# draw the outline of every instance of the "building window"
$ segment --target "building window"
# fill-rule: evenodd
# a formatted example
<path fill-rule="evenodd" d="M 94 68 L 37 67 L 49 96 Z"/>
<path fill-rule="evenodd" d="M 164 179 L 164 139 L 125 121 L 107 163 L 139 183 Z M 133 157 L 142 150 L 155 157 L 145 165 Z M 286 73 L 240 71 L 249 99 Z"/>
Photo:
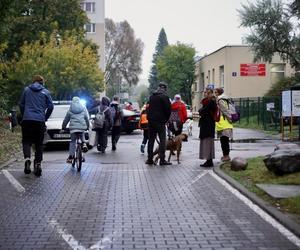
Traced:
<path fill-rule="evenodd" d="M 211 81 L 210 70 L 208 70 L 208 85 Z"/>
<path fill-rule="evenodd" d="M 200 77 L 199 90 L 200 92 L 204 90 L 205 82 L 205 78 L 204 73 L 201 73 Z"/>
<path fill-rule="evenodd" d="M 275 84 L 279 81 L 283 79 L 285 76 L 285 64 L 275 63 L 277 64 L 270 64 L 270 72 L 271 84 Z"/>
<path fill-rule="evenodd" d="M 83 3 L 82 4 L 82 9 L 87 12 L 91 13 L 95 13 L 95 2 L 85 2 Z"/>
<path fill-rule="evenodd" d="M 95 23 L 89 23 L 85 25 L 84 24 L 84 28 L 86 32 L 87 33 L 95 33 L 96 32 L 95 27 Z"/>
<path fill-rule="evenodd" d="M 219 77 L 220 87 L 223 88 L 224 88 L 225 83 L 224 82 L 224 65 L 223 65 L 219 67 Z"/>
<path fill-rule="evenodd" d="M 215 83 L 215 69 L 213 67 L 212 72 L 212 83 L 216 84 Z"/>

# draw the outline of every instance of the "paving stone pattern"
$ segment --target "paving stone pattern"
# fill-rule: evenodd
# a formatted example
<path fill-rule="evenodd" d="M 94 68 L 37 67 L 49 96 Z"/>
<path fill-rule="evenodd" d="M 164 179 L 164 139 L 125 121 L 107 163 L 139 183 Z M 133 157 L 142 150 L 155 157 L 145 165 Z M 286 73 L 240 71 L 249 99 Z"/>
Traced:
<path fill-rule="evenodd" d="M 0 249 L 138 249 L 244 249 L 294 250 L 298 248 L 231 193 L 207 172 L 199 167 L 199 161 L 184 155 L 182 164 L 165 167 L 156 166 L 152 167 L 147 166 L 143 163 L 144 159 L 136 155 L 131 156 L 121 151 L 129 147 L 138 147 L 133 144 L 120 144 L 115 155 L 109 152 L 103 157 L 95 152 L 90 152 L 80 174 L 66 165 L 62 159 L 50 157 L 45 161 L 43 174 L 42 178 L 36 178 L 32 175 L 24 176 L 21 161 L 7 170 L 25 187 L 26 191 L 22 194 L 17 192 L 8 182 L 4 175 L 0 173 Z M 55 153 L 48 152 L 45 156 Z M 100 156 L 102 164 L 98 163 Z"/>

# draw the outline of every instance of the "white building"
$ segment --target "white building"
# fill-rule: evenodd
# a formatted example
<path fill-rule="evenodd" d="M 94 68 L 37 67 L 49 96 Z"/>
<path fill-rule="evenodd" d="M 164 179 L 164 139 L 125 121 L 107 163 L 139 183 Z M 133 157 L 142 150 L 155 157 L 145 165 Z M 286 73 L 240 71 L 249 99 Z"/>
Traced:
<path fill-rule="evenodd" d="M 100 59 L 99 65 L 102 71 L 106 70 L 105 69 L 105 0 L 82 0 L 82 1 L 81 5 L 83 10 L 86 12 L 89 19 L 89 23 L 88 23 L 84 26 L 86 33 L 87 38 L 90 39 L 99 46 L 98 55 L 99 53 Z"/>

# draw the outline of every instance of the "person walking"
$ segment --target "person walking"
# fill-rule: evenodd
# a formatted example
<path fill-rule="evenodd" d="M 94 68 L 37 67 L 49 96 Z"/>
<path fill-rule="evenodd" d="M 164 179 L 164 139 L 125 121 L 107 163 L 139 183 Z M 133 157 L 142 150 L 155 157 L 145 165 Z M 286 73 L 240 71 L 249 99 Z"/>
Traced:
<path fill-rule="evenodd" d="M 110 106 L 110 100 L 109 98 L 104 96 L 104 98 L 103 96 L 99 105 L 91 109 L 90 113 L 95 114 L 96 114 L 94 120 L 94 125 L 93 130 L 97 131 L 96 132 L 97 142 L 97 150 L 100 152 L 105 153 L 106 147 L 107 149 L 108 139 L 108 132 L 111 128 L 113 123 L 110 109 L 109 104 Z M 104 116 L 103 119 L 103 125 L 100 127 L 96 127 L 95 124 L 98 116 L 100 120 L 101 115 L 97 115 L 100 114 Z"/>
<path fill-rule="evenodd" d="M 72 102 L 69 109 L 66 114 L 62 124 L 62 130 L 66 130 L 66 127 L 69 122 L 69 128 L 71 136 L 71 140 L 69 146 L 69 155 L 66 162 L 71 164 L 75 154 L 76 144 L 77 135 L 79 135 L 83 143 L 83 152 L 87 152 L 88 150 L 85 140 L 84 131 L 88 130 L 89 128 L 89 115 L 87 110 L 85 106 L 80 103 L 80 98 L 76 96 L 72 98 Z"/>
<path fill-rule="evenodd" d="M 147 114 L 147 110 L 149 106 L 149 102 L 147 102 L 143 107 L 141 111 L 141 113 L 139 123 L 139 127 L 142 131 L 143 129 L 143 138 L 142 143 L 140 147 L 140 150 L 143 155 L 145 151 L 145 147 L 147 143 L 149 138 L 148 121 Z"/>
<path fill-rule="evenodd" d="M 44 78 L 39 75 L 33 76 L 32 84 L 25 88 L 22 94 L 19 104 L 20 111 L 22 119 L 21 121 L 22 133 L 22 140 L 23 152 L 25 161 L 24 174 L 31 174 L 31 147 L 33 143 L 35 146 L 34 169 L 34 173 L 37 177 L 41 176 L 42 172 L 41 163 L 43 159 L 43 146 L 44 134 L 46 130 L 45 122 L 47 121 L 51 114 L 54 108 L 52 100 L 50 93 L 44 86 Z"/>
<path fill-rule="evenodd" d="M 120 137 L 121 131 L 122 120 L 123 114 L 122 109 L 120 106 L 119 101 L 119 97 L 114 95 L 113 100 L 110 105 L 110 109 L 112 117 L 113 123 L 111 135 L 112 143 L 112 150 L 114 151 L 116 150 L 116 146 Z"/>
<path fill-rule="evenodd" d="M 169 124 L 170 125 L 169 128 L 172 133 L 176 136 L 182 133 L 183 125 L 187 119 L 187 111 L 185 103 L 181 100 L 181 96 L 178 94 L 177 93 L 174 97 L 174 100 L 171 106 L 171 112 Z"/>
<path fill-rule="evenodd" d="M 153 151 L 155 139 L 158 133 L 160 143 L 159 148 L 160 165 L 171 165 L 171 163 L 165 160 L 166 136 L 166 124 L 169 119 L 171 112 L 171 103 L 166 93 L 167 87 L 166 83 L 160 81 L 158 88 L 150 97 L 149 102 L 149 106 L 147 114 L 148 116 L 149 138 L 148 147 L 148 158 L 145 163 L 149 165 L 154 164 L 153 157 Z"/>
<path fill-rule="evenodd" d="M 230 147 L 229 142 L 231 138 L 232 140 L 233 134 L 233 126 L 232 122 L 227 118 L 230 117 L 228 101 L 228 97 L 224 94 L 224 90 L 221 88 L 216 88 L 214 91 L 215 95 L 217 98 L 217 104 L 219 107 L 221 112 L 220 121 L 216 123 L 216 129 L 218 138 L 220 138 L 221 148 L 222 148 L 223 156 L 221 157 L 221 161 L 229 161 L 231 160 L 229 155 L 230 153 Z"/>
<path fill-rule="evenodd" d="M 204 163 L 199 166 L 203 167 L 213 167 L 213 160 L 215 157 L 215 148 L 214 146 L 215 128 L 214 114 L 216 111 L 216 103 L 214 99 L 213 93 L 213 89 L 209 88 L 206 88 L 203 93 L 204 97 L 201 101 L 202 106 L 199 110 L 199 123 L 200 131 L 199 136 L 200 140 L 199 157 L 201 159 L 206 159 L 205 163 Z"/>

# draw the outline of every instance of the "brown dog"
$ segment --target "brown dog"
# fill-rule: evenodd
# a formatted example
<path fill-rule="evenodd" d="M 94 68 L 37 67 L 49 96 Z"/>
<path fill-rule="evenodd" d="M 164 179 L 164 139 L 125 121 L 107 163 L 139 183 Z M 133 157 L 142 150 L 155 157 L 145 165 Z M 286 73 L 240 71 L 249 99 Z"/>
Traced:
<path fill-rule="evenodd" d="M 179 159 L 180 155 L 182 146 L 182 142 L 184 141 L 188 141 L 188 135 L 184 133 L 181 134 L 176 136 L 177 137 L 169 138 L 166 141 L 166 151 L 170 151 L 168 159 L 168 162 L 170 162 L 171 156 L 173 153 L 174 155 L 176 151 L 177 157 L 177 161 L 179 165 L 180 163 Z M 154 160 L 155 164 L 157 164 L 159 157 L 159 146 L 155 149 L 154 154 L 154 156 L 157 155 Z"/>

